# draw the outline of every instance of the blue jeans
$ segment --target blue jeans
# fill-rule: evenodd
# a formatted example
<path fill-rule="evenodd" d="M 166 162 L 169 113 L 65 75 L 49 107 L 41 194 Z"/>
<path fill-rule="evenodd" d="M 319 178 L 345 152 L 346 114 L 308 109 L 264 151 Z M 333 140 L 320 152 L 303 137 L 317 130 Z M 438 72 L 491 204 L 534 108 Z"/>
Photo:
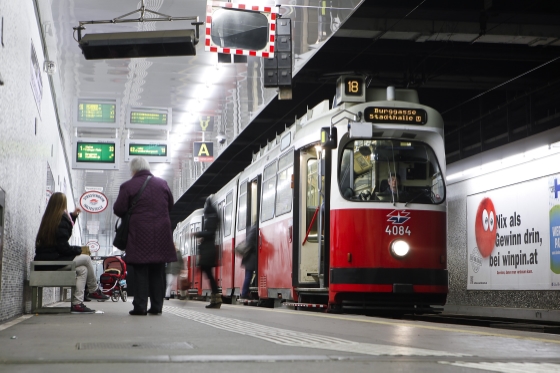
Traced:
<path fill-rule="evenodd" d="M 245 275 L 244 282 L 242 287 L 241 298 L 248 297 L 250 293 L 249 292 L 250 285 L 253 272 L 252 270 L 245 270 Z"/>

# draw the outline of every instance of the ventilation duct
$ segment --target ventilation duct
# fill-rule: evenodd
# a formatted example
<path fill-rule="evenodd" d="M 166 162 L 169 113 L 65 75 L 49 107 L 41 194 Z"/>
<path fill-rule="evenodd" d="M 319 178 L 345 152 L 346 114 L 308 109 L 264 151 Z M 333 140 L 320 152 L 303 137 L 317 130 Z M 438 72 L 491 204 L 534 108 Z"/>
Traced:
<path fill-rule="evenodd" d="M 192 56 L 196 55 L 196 50 L 195 46 L 197 41 L 195 30 L 170 30 L 166 31 L 152 31 L 138 32 L 86 34 L 79 41 L 79 45 L 86 60 L 130 58 L 162 57 L 171 56 Z"/>

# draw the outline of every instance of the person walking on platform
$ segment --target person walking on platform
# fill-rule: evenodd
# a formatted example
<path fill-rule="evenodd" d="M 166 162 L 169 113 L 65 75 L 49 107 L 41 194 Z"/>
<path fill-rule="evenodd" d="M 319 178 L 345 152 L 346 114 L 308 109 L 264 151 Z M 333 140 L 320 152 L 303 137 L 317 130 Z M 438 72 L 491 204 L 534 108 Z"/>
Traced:
<path fill-rule="evenodd" d="M 215 236 L 219 223 L 219 219 L 217 211 L 212 204 L 211 195 L 205 200 L 203 230 L 198 232 L 194 232 L 193 235 L 198 238 L 199 258 L 198 265 L 206 275 L 210 283 L 212 292 L 210 304 L 205 307 L 208 308 L 220 308 L 222 301 L 221 293 L 220 293 L 215 279 L 212 272 L 217 263 L 217 259 L 218 252 L 215 243 Z"/>
<path fill-rule="evenodd" d="M 169 300 L 171 293 L 171 288 L 174 282 L 175 284 L 179 274 L 184 268 L 184 264 L 183 260 L 182 255 L 178 248 L 176 248 L 177 261 L 169 263 L 167 263 L 165 271 L 166 273 L 166 285 L 167 283 L 165 294 L 165 300 Z M 177 294 L 177 298 L 179 297 Z"/>
<path fill-rule="evenodd" d="M 74 246 L 69 244 L 69 240 L 72 234 L 74 224 L 81 211 L 78 207 L 72 213 L 68 213 L 67 208 L 67 197 L 62 193 L 56 191 L 50 198 L 40 224 L 37 236 L 34 261 L 74 261 L 76 265 L 76 288 L 71 301 L 71 313 L 95 313 L 95 310 L 88 308 L 83 304 L 84 298 L 84 291 L 86 283 L 90 292 L 88 298 L 104 301 L 110 298 L 102 293 L 97 284 L 95 274 L 89 253 L 89 246 Z"/>
<path fill-rule="evenodd" d="M 250 286 L 254 271 L 256 271 L 258 266 L 257 259 L 257 240 L 258 232 L 257 225 L 255 224 L 248 228 L 246 238 L 244 245 L 244 253 L 241 264 L 245 271 L 245 276 L 240 296 L 241 299 L 251 299 Z"/>
<path fill-rule="evenodd" d="M 134 287 L 133 309 L 128 314 L 133 315 L 162 314 L 165 288 L 165 263 L 175 262 L 177 258 L 172 236 L 171 223 L 169 213 L 173 207 L 174 199 L 166 181 L 151 174 L 149 164 L 143 157 L 138 157 L 131 160 L 130 167 L 132 178 L 121 185 L 118 196 L 113 207 L 114 214 L 122 218 L 128 211 L 137 195 L 144 185 L 144 189 L 140 195 L 130 216 L 128 238 L 124 260 L 132 269 L 131 281 Z M 148 309 L 148 296 L 150 300 L 150 308 Z"/>

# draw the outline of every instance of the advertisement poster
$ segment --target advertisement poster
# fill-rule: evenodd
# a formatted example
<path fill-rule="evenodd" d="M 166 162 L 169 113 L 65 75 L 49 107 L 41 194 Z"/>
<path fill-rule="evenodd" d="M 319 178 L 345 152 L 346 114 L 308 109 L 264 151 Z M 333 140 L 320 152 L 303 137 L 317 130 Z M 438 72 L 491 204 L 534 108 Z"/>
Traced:
<path fill-rule="evenodd" d="M 468 273 L 467 290 L 555 290 L 560 289 L 560 174 L 473 195 L 467 197 L 467 217 Z"/>

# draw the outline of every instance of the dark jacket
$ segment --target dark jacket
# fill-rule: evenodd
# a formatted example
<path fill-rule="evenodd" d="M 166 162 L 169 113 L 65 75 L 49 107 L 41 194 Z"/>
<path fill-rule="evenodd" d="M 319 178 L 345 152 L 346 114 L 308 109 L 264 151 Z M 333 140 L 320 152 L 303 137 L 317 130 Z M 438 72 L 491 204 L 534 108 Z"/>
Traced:
<path fill-rule="evenodd" d="M 258 231 L 257 227 L 258 226 L 254 225 L 249 227 L 247 231 L 246 240 L 246 244 L 250 247 L 248 252 L 242 259 L 241 265 L 245 268 L 246 271 L 253 271 L 257 270 L 258 263 L 257 260 Z"/>
<path fill-rule="evenodd" d="M 197 264 L 202 267 L 214 267 L 217 265 L 218 253 L 215 243 L 215 235 L 219 224 L 219 220 L 217 210 L 210 204 L 206 204 L 204 210 L 204 221 L 203 230 L 194 234 L 195 236 L 204 238 L 203 242 L 198 247 L 200 256 Z"/>
<path fill-rule="evenodd" d="M 169 212 L 173 206 L 173 196 L 165 180 L 157 177 L 152 177 L 144 190 L 131 214 L 126 252 L 124 259 L 127 264 L 167 263 L 177 261 L 176 251 L 173 242 Z M 144 182 L 151 173 L 145 169 L 137 172 L 131 179 L 121 185 L 117 199 L 114 204 L 113 211 L 119 217 L 124 216 L 132 204 L 133 199 L 140 190 Z"/>
<path fill-rule="evenodd" d="M 37 246 L 36 249 L 35 261 L 72 261 L 76 256 L 81 254 L 81 246 L 71 246 L 68 241 L 72 235 L 73 225 L 72 221 L 76 221 L 76 216 L 72 215 L 71 214 L 72 222 L 68 214 L 64 213 L 61 219 L 61 221 L 56 231 L 56 244 L 53 246 Z"/>

